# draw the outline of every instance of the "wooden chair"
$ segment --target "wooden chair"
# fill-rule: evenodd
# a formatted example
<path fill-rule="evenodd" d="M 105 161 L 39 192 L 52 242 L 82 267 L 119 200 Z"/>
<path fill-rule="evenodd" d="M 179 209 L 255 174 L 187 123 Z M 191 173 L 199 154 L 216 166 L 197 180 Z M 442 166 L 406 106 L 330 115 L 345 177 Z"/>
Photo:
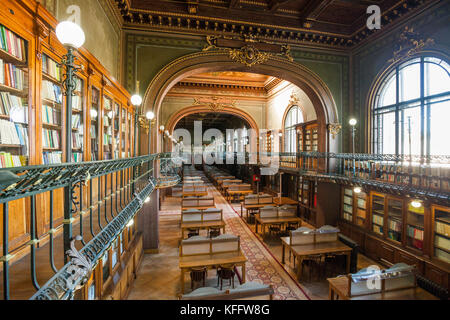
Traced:
<path fill-rule="evenodd" d="M 218 281 L 218 287 L 220 281 L 220 290 L 222 290 L 223 284 L 223 280 L 229 280 L 229 286 L 230 284 L 234 290 L 234 278 L 235 274 L 234 269 L 234 265 L 223 265 L 218 267 L 217 271 Z"/>
<path fill-rule="evenodd" d="M 209 229 L 209 237 L 212 238 L 216 237 L 220 235 L 220 228 L 213 227 Z"/>
<path fill-rule="evenodd" d="M 192 228 L 188 229 L 188 238 L 190 238 L 194 236 L 198 236 L 199 235 L 199 231 L 201 231 L 197 228 Z"/>
<path fill-rule="evenodd" d="M 322 255 L 311 255 L 302 260 L 302 271 L 304 271 L 306 265 L 308 268 L 309 282 L 311 282 L 312 278 L 312 274 L 314 269 L 317 269 L 318 273 L 319 280 L 322 274 Z"/>
<path fill-rule="evenodd" d="M 197 283 L 201 282 L 203 287 L 207 286 L 206 285 L 206 281 L 207 269 L 205 268 L 192 268 L 190 273 L 191 281 L 191 290 L 194 290 L 194 284 Z"/>

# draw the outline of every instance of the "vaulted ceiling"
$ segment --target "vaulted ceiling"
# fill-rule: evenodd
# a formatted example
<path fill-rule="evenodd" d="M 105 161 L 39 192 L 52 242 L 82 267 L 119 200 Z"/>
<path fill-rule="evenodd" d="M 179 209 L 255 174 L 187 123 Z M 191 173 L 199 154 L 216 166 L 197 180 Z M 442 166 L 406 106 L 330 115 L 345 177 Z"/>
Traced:
<path fill-rule="evenodd" d="M 305 43 L 347 48 L 359 43 L 377 30 L 369 30 L 366 25 L 368 15 L 366 11 L 369 5 L 377 5 L 381 8 L 382 18 L 382 29 L 396 21 L 441 1 L 438 0 L 109 0 L 115 2 L 123 18 L 125 28 L 136 29 L 168 29 L 197 34 L 218 34 L 230 36 L 253 36 L 266 39 L 291 43 Z"/>

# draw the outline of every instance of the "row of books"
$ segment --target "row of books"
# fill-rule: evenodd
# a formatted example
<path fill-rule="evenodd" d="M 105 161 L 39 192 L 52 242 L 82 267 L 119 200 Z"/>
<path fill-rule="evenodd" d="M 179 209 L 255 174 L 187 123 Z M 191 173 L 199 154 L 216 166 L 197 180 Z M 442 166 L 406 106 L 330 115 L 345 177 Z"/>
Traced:
<path fill-rule="evenodd" d="M 378 225 L 383 225 L 384 220 L 382 216 L 376 215 L 374 213 L 373 218 L 373 223 L 377 224 Z"/>
<path fill-rule="evenodd" d="M 91 125 L 90 130 L 90 135 L 92 139 L 96 139 L 97 137 L 97 130 L 95 125 Z"/>
<path fill-rule="evenodd" d="M 56 62 L 44 54 L 42 57 L 42 71 L 47 74 L 54 78 L 58 81 L 62 81 L 62 74 L 61 69 Z"/>
<path fill-rule="evenodd" d="M 11 145 L 21 145 L 28 146 L 28 129 L 20 124 L 16 124 L 7 120 L 0 119 L 0 144 Z"/>
<path fill-rule="evenodd" d="M 27 164 L 27 158 L 26 156 L 18 155 L 14 155 L 10 153 L 4 152 L 0 152 L 0 168 L 6 168 L 15 167 L 26 166 Z"/>
<path fill-rule="evenodd" d="M 444 237 L 437 235 L 436 234 L 434 242 L 435 246 L 436 246 L 440 248 L 445 249 L 449 251 L 450 251 L 450 239 Z"/>
<path fill-rule="evenodd" d="M 58 109 L 47 105 L 43 105 L 42 108 L 42 119 L 43 123 L 55 125 L 61 125 L 61 111 Z"/>
<path fill-rule="evenodd" d="M 60 132 L 56 130 L 48 129 L 42 129 L 43 139 L 43 147 L 46 148 L 53 148 L 58 149 L 60 146 Z"/>
<path fill-rule="evenodd" d="M 344 212 L 343 216 L 345 220 L 350 221 L 352 221 L 352 215 L 345 212 Z"/>
<path fill-rule="evenodd" d="M 2 25 L 0 25 L 0 45 L 1 49 L 5 51 L 14 56 L 20 60 L 26 60 L 26 45 L 25 41 L 9 30 Z"/>
<path fill-rule="evenodd" d="M 408 225 L 407 228 L 407 236 L 414 239 L 423 241 L 424 239 L 424 231 L 422 230 Z"/>
<path fill-rule="evenodd" d="M 435 250 L 435 254 L 436 258 L 440 259 L 441 260 L 447 262 L 445 263 L 450 263 L 450 254 L 448 252 L 441 250 L 437 248 Z"/>
<path fill-rule="evenodd" d="M 440 234 L 444 235 L 448 237 L 450 237 L 450 224 L 442 223 L 444 222 L 435 221 L 435 232 L 436 232 Z"/>
<path fill-rule="evenodd" d="M 83 137 L 79 133 L 73 132 L 72 135 L 72 148 L 73 148 L 77 149 L 82 148 L 83 144 Z"/>
<path fill-rule="evenodd" d="M 11 94 L 8 92 L 0 92 L 0 114 L 5 115 L 10 115 L 10 110 L 15 107 L 19 108 L 23 108 L 24 106 L 22 98 Z"/>
<path fill-rule="evenodd" d="M 392 231 L 401 232 L 402 225 L 401 222 L 393 220 L 389 220 L 389 229 Z"/>
<path fill-rule="evenodd" d="M 74 95 L 73 97 L 72 95 L 72 108 L 75 110 L 81 111 L 82 109 L 82 97 L 78 95 Z"/>
<path fill-rule="evenodd" d="M 373 226 L 373 231 L 380 234 L 383 234 L 383 228 L 382 226 L 374 225 Z"/>
<path fill-rule="evenodd" d="M 79 114 L 73 114 L 72 117 L 72 128 L 74 129 L 78 129 L 80 128 L 81 120 L 81 115 Z"/>
<path fill-rule="evenodd" d="M 78 152 L 74 152 L 73 154 L 72 152 L 72 162 L 82 162 L 83 160 L 82 153 Z"/>
<path fill-rule="evenodd" d="M 53 101 L 59 104 L 63 103 L 62 102 L 62 94 L 61 87 L 49 81 L 45 80 L 43 80 L 42 85 L 42 97 L 49 100 Z"/>
<path fill-rule="evenodd" d="M 17 67 L 13 64 L 4 62 L 4 60 L 0 59 L 0 84 L 20 90 L 24 90 L 26 82 L 25 73 L 23 70 Z"/>
<path fill-rule="evenodd" d="M 43 159 L 43 164 L 57 164 L 62 163 L 62 152 L 60 151 L 54 151 L 52 152 L 43 152 L 42 161 Z"/>
<path fill-rule="evenodd" d="M 104 134 L 103 137 L 103 143 L 104 145 L 108 145 L 112 144 L 112 135 Z"/>

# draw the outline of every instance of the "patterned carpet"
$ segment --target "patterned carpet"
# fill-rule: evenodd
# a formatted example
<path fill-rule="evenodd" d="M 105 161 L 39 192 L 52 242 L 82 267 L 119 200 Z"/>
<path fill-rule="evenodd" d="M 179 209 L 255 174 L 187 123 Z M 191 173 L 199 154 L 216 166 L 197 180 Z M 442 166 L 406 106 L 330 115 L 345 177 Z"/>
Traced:
<path fill-rule="evenodd" d="M 299 285 L 285 270 L 269 251 L 241 219 L 237 213 L 228 203 L 213 185 L 208 183 L 208 187 L 209 195 L 215 196 L 216 207 L 222 209 L 225 222 L 226 222 L 226 232 L 231 234 L 240 235 L 241 239 L 241 248 L 248 260 L 246 264 L 247 272 L 246 271 L 247 281 L 255 281 L 267 284 L 272 284 L 275 291 L 274 300 L 308 300 L 310 299 Z"/>

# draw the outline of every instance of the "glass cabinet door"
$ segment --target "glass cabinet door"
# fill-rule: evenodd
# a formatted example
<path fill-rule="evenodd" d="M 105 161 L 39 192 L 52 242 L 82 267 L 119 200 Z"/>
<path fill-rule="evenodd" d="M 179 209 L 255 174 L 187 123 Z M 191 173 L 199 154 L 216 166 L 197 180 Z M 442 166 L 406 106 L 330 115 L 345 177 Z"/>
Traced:
<path fill-rule="evenodd" d="M 99 108 L 99 99 L 100 97 L 99 90 L 93 87 L 92 91 L 90 115 L 91 121 L 90 131 L 91 145 L 91 160 L 94 161 L 99 160 L 99 154 L 98 131 Z"/>
<path fill-rule="evenodd" d="M 434 256 L 438 259 L 450 264 L 450 208 L 434 208 Z"/>
<path fill-rule="evenodd" d="M 356 224 L 359 226 L 363 226 L 365 225 L 367 216 L 366 215 L 366 204 L 367 194 L 363 192 L 361 192 L 356 194 Z"/>
<path fill-rule="evenodd" d="M 121 120 L 121 127 L 122 125 L 121 132 L 122 138 L 121 142 L 122 144 L 121 153 L 121 157 L 124 158 L 126 157 L 126 118 L 126 110 L 124 109 L 122 109 Z"/>
<path fill-rule="evenodd" d="M 49 164 L 62 163 L 62 148 L 61 137 L 63 125 L 62 114 L 63 98 L 61 80 L 61 70 L 56 61 L 52 59 L 45 54 L 42 54 L 42 89 L 41 93 L 42 99 L 42 143 L 43 151 L 42 156 L 43 164 Z"/>
<path fill-rule="evenodd" d="M 395 241 L 400 242 L 402 241 L 402 219 L 403 221 L 402 213 L 402 209 L 403 203 L 401 200 L 391 199 L 388 198 L 388 238 Z"/>
<path fill-rule="evenodd" d="M 103 283 L 105 283 L 107 279 L 108 279 L 110 274 L 109 263 L 109 251 L 106 251 L 103 256 L 102 259 Z"/>
<path fill-rule="evenodd" d="M 424 206 L 416 207 L 412 206 L 409 202 L 406 218 L 407 229 L 406 232 L 406 245 L 416 249 L 423 250 L 424 228 Z"/>
<path fill-rule="evenodd" d="M 72 157 L 71 162 L 83 162 L 83 141 L 84 134 L 83 119 L 83 99 L 84 81 L 75 75 L 75 80 L 76 86 L 72 100 Z"/>
<path fill-rule="evenodd" d="M 351 222 L 353 221 L 353 190 L 348 188 L 344 188 L 343 203 L 343 218 L 348 221 Z"/>
<path fill-rule="evenodd" d="M 112 159 L 112 155 L 113 143 L 112 139 L 113 135 L 113 118 L 112 102 L 110 98 L 104 95 L 104 101 L 103 124 L 103 160 L 108 160 Z"/>
<path fill-rule="evenodd" d="M 114 159 L 118 159 L 120 156 L 120 129 L 119 125 L 120 115 L 120 107 L 118 103 L 115 103 L 114 108 L 114 122 L 113 120 L 114 126 Z"/>
<path fill-rule="evenodd" d="M 0 168 L 15 167 L 25 166 L 29 164 L 29 127 L 28 123 L 29 107 L 29 90 L 28 47 L 28 42 L 23 39 L 2 25 L 0 25 L 0 34 L 8 34 L 8 39 L 12 45 L 8 45 L 5 41 L 0 41 Z"/>
<path fill-rule="evenodd" d="M 376 233 L 382 235 L 383 235 L 384 217 L 384 197 L 383 197 L 376 195 L 372 195 L 372 230 Z"/>

